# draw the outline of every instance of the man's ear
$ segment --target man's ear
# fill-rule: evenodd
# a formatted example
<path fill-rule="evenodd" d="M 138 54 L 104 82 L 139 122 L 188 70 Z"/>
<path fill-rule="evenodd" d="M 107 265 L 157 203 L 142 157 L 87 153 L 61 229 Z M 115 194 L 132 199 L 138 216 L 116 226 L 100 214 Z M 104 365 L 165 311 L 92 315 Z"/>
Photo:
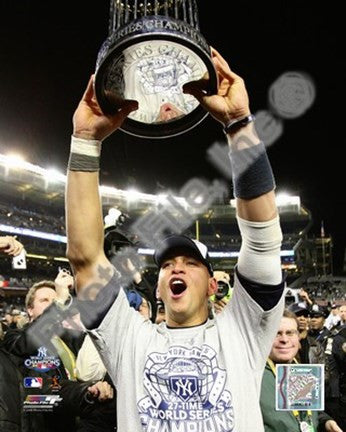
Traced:
<path fill-rule="evenodd" d="M 30 307 L 27 308 L 27 313 L 30 319 L 32 319 L 32 314 L 33 316 L 32 312 L 32 308 Z"/>
<path fill-rule="evenodd" d="M 209 280 L 208 295 L 209 296 L 210 296 L 214 295 L 217 291 L 218 287 L 216 279 L 213 277 L 212 276 Z"/>
<path fill-rule="evenodd" d="M 161 299 L 160 294 L 159 286 L 157 284 L 156 291 L 156 299 L 159 299 L 157 300 Z"/>

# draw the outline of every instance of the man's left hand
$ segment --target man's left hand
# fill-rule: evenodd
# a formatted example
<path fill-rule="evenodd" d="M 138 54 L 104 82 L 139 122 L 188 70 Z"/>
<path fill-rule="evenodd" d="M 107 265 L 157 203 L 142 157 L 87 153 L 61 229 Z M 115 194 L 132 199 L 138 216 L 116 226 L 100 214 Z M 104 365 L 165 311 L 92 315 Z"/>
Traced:
<path fill-rule="evenodd" d="M 0 236 L 0 252 L 2 252 L 10 256 L 17 256 L 22 252 L 23 248 L 23 244 L 18 241 L 15 237 L 11 236 Z"/>
<path fill-rule="evenodd" d="M 74 279 L 69 270 L 63 268 L 63 269 L 59 270 L 59 272 L 54 282 L 55 284 L 55 289 L 57 294 L 57 298 L 60 302 L 65 303 L 69 296 L 71 291 L 73 290 L 74 283 Z"/>

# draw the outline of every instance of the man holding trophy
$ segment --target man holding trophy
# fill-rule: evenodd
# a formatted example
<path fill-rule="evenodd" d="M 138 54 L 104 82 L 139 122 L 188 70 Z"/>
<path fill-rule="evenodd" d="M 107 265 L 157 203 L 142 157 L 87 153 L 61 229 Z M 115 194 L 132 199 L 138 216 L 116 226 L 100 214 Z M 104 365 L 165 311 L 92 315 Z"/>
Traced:
<path fill-rule="evenodd" d="M 130 308 L 123 288 L 119 282 L 119 275 L 104 254 L 102 211 L 99 192 L 99 170 L 102 141 L 122 126 L 129 114 L 138 108 L 138 102 L 126 99 L 115 113 L 104 114 L 97 101 L 92 76 L 74 115 L 66 194 L 67 254 L 74 272 L 78 294 L 81 299 L 94 300 L 99 306 L 97 316 L 90 328 L 90 334 L 117 389 L 117 415 L 119 432 L 162 431 L 216 431 L 263 432 L 262 419 L 259 404 L 259 395 L 264 367 L 283 312 L 283 286 L 280 257 L 282 236 L 274 195 L 275 183 L 264 145 L 257 136 L 243 79 L 233 72 L 223 57 L 214 48 L 210 54 L 218 79 L 218 90 L 211 94 L 206 89 L 207 77 L 185 84 L 182 92 L 190 95 L 223 126 L 229 146 L 234 189 L 237 205 L 237 219 L 242 237 L 242 244 L 235 275 L 232 299 L 214 319 L 208 319 L 208 299 L 217 289 L 206 245 L 179 234 L 170 235 L 157 247 L 154 258 L 159 269 L 157 291 L 165 306 L 166 321 L 158 325 L 152 323 Z M 105 301 L 97 302 L 102 295 Z"/>

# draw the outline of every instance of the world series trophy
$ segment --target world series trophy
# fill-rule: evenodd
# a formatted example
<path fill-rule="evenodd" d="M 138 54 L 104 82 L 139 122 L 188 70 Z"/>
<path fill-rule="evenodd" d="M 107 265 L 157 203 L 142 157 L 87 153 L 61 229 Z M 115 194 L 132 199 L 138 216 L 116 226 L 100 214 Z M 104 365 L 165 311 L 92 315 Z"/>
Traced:
<path fill-rule="evenodd" d="M 104 114 L 113 113 L 120 108 L 124 99 L 138 100 L 139 108 L 128 116 L 121 128 L 125 132 L 135 136 L 147 138 L 166 138 L 178 135 L 191 129 L 201 122 L 208 114 L 194 97 L 183 93 L 182 86 L 187 82 L 197 80 L 208 74 L 208 83 L 207 94 L 214 94 L 217 89 L 217 75 L 211 57 L 209 46 L 199 30 L 199 20 L 196 0 L 110 0 L 109 34 L 99 50 L 96 63 L 95 90 L 97 100 Z"/>

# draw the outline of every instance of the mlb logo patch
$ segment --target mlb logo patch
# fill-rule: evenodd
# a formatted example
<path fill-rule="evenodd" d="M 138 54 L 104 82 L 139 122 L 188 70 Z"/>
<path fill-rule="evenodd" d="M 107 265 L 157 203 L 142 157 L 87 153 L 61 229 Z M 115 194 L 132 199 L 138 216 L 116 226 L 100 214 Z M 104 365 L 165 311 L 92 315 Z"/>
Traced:
<path fill-rule="evenodd" d="M 25 377 L 24 380 L 24 387 L 27 388 L 42 388 L 43 382 L 43 378 L 39 377 Z"/>

